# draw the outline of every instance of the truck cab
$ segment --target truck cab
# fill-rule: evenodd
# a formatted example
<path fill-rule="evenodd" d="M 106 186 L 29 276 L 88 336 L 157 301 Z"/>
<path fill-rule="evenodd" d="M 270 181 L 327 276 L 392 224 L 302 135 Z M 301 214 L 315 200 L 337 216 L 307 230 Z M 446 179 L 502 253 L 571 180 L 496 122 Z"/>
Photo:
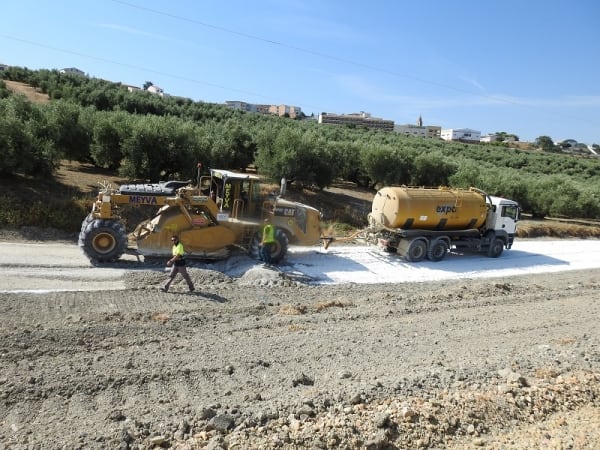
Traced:
<path fill-rule="evenodd" d="M 520 217 L 520 208 L 517 202 L 504 198 L 492 196 L 488 196 L 490 204 L 490 209 L 487 217 L 485 226 L 487 230 L 493 230 L 496 236 L 504 240 L 506 248 L 510 250 L 516 234 L 517 224 Z"/>

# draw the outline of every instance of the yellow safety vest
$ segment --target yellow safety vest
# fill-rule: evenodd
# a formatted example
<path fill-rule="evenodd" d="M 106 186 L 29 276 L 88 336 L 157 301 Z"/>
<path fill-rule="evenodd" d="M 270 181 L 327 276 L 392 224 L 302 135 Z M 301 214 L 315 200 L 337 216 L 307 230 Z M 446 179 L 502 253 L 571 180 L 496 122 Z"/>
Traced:
<path fill-rule="evenodd" d="M 268 224 L 264 226 L 263 233 L 263 243 L 267 244 L 270 243 L 274 243 L 275 241 L 275 235 L 274 237 L 275 232 L 274 227 L 270 224 Z"/>
<path fill-rule="evenodd" d="M 179 255 L 180 256 L 184 256 L 184 250 L 183 246 L 181 242 L 177 243 L 179 244 L 173 245 L 172 250 L 172 255 L 175 256 Z"/>

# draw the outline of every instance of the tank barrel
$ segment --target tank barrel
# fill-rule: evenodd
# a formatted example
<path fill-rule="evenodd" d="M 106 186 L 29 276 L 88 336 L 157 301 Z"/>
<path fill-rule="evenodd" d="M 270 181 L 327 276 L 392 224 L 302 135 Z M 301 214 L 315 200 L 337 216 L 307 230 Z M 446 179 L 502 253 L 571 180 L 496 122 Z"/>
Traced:
<path fill-rule="evenodd" d="M 483 194 L 474 190 L 422 188 L 396 187 L 387 187 L 381 189 L 373 199 L 371 217 L 382 226 L 392 229 L 453 230 L 471 228 L 478 228 L 485 222 L 488 208 Z"/>

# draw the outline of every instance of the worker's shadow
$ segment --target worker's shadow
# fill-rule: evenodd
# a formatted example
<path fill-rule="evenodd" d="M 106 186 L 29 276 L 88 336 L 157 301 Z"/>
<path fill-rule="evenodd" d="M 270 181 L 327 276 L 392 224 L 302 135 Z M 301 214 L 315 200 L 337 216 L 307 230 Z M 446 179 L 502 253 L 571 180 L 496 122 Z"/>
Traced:
<path fill-rule="evenodd" d="M 194 297 L 203 298 L 210 301 L 218 303 L 225 303 L 229 300 L 217 294 L 211 293 L 207 293 L 199 291 L 195 291 L 193 292 L 188 292 L 190 293 L 186 294 Z"/>

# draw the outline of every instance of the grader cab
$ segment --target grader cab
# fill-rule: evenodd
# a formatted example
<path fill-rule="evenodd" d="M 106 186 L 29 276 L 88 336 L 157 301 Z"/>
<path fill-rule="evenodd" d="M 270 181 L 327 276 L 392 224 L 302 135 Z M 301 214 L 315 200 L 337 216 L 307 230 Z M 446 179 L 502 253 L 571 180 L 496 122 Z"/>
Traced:
<path fill-rule="evenodd" d="M 210 175 L 199 176 L 197 185 L 192 185 L 190 181 L 173 181 L 150 184 L 122 185 L 117 191 L 106 187 L 100 191 L 94 203 L 92 211 L 83 221 L 79 238 L 79 245 L 90 260 L 95 263 L 111 262 L 117 260 L 127 251 L 148 257 L 167 256 L 171 254 L 170 237 L 174 234 L 179 236 L 189 258 L 220 259 L 227 257 L 232 249 L 240 248 L 257 257 L 261 230 L 265 220 L 274 226 L 276 243 L 272 251 L 274 263 L 284 258 L 289 244 L 302 245 L 315 245 L 321 240 L 320 212 L 312 207 L 263 192 L 259 179 L 256 175 L 238 173 L 226 170 L 210 169 Z M 122 212 L 124 205 L 145 205 L 158 208 L 154 215 L 138 224 L 128 237 Z"/>

